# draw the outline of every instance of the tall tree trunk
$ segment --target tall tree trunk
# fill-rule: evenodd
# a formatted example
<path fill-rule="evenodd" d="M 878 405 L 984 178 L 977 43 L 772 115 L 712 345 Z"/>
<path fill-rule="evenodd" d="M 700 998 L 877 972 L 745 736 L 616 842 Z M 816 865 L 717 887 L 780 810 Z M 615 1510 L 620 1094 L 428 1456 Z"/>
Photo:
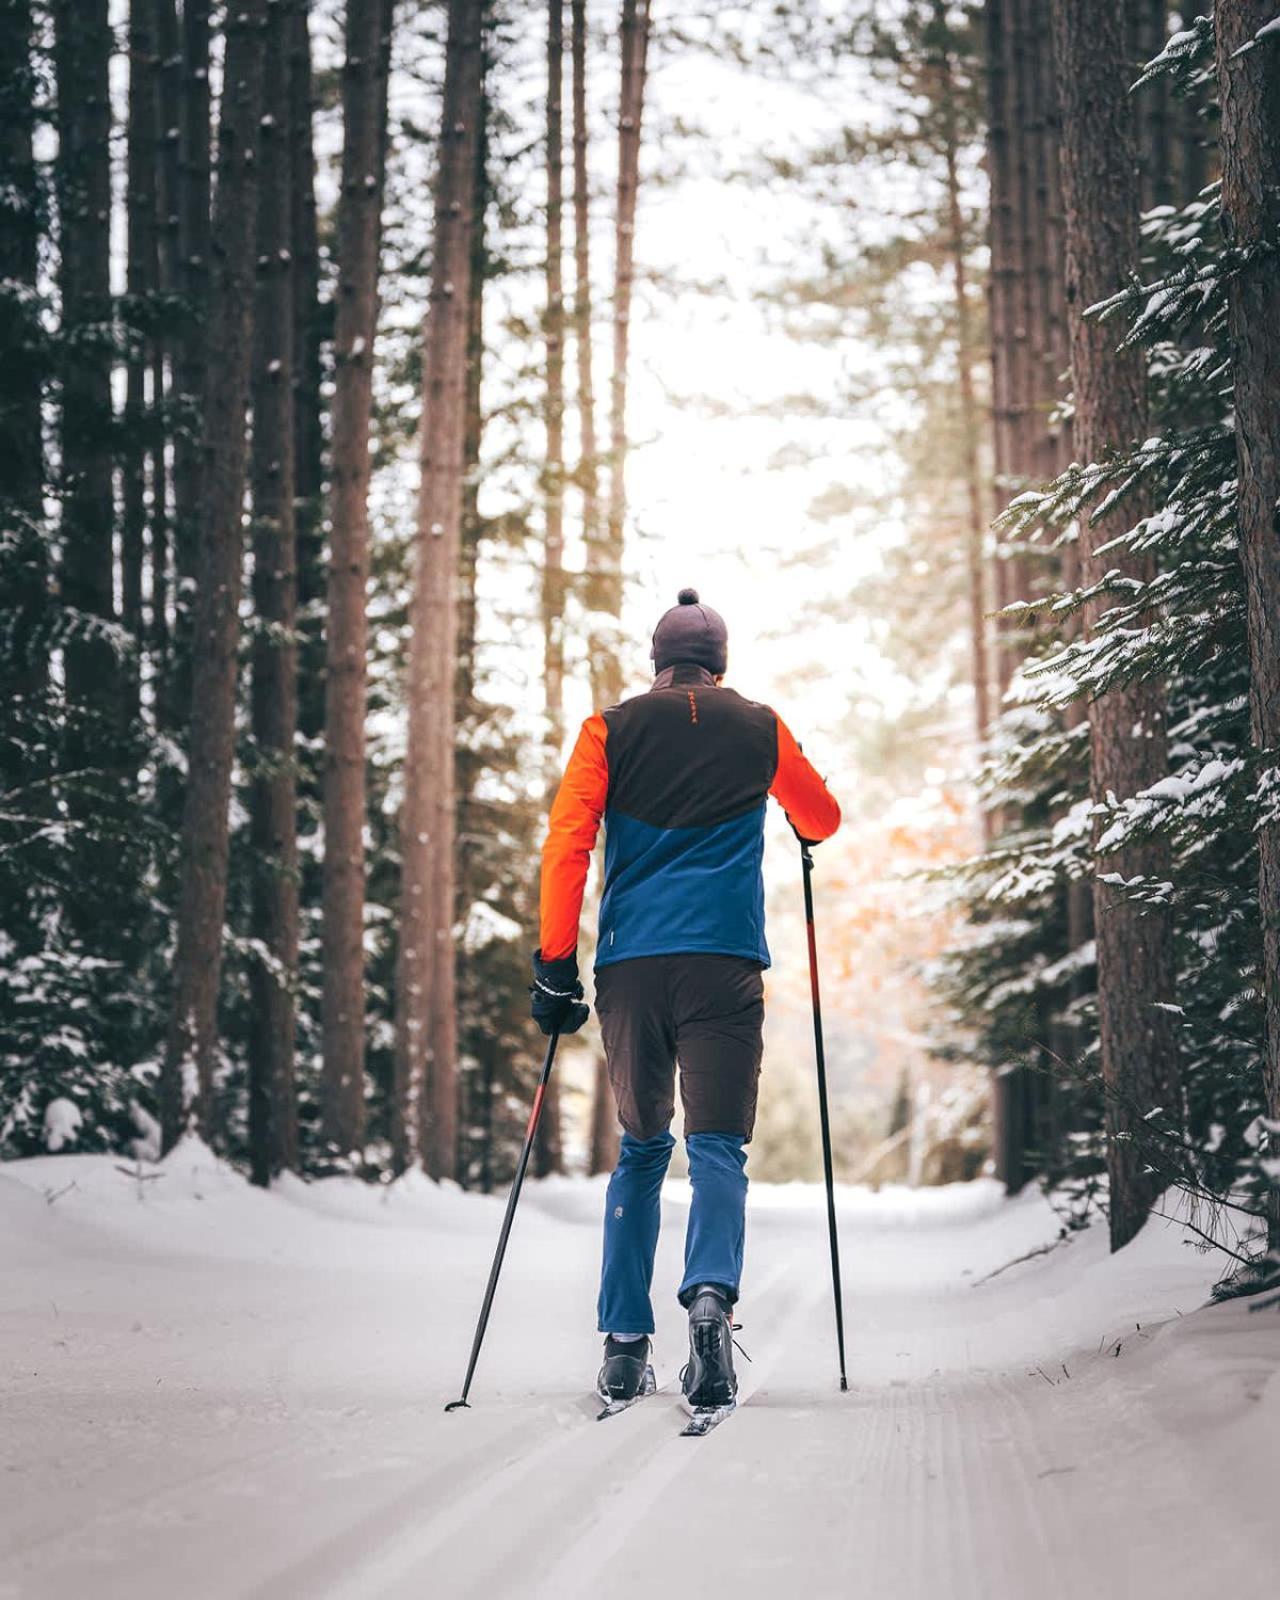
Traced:
<path fill-rule="evenodd" d="M 319 253 L 313 133 L 314 96 L 309 25 L 310 0 L 305 0 L 291 13 L 290 135 L 293 181 L 290 199 L 292 250 L 294 265 L 294 349 L 296 544 L 298 556 L 299 652 L 299 729 L 309 747 L 321 738 L 325 715 L 325 640 L 322 622 L 327 586 L 323 525 L 324 435 L 322 411 L 322 319 L 319 298 Z"/>
<path fill-rule="evenodd" d="M 127 288 L 130 310 L 129 346 L 126 359 L 126 392 L 121 460 L 122 504 L 121 541 L 121 620 L 134 639 L 135 658 L 125 676 L 124 713 L 131 720 L 139 716 L 144 642 L 143 617 L 144 566 L 148 517 L 147 486 L 149 415 L 147 400 L 148 375 L 155 372 L 155 348 L 148 331 L 158 279 L 157 238 L 157 154 L 155 132 L 159 68 L 154 0 L 131 0 L 129 16 L 129 83 L 127 149 Z M 163 456 L 156 463 L 163 474 Z"/>
<path fill-rule="evenodd" d="M 616 703 L 622 692 L 620 632 L 623 594 L 623 553 L 625 522 L 626 406 L 631 309 L 634 273 L 634 239 L 650 14 L 649 0 L 623 0 L 621 19 L 621 79 L 619 108 L 613 318 L 613 365 L 610 387 L 609 491 L 605 529 L 587 553 L 586 603 L 590 616 L 588 649 L 593 679 L 593 700 L 598 707 Z"/>
<path fill-rule="evenodd" d="M 111 431 L 110 150 L 111 126 L 108 73 L 112 41 L 107 0 L 57 0 L 54 9 L 59 148 L 56 171 L 59 220 L 59 280 L 64 348 L 60 447 L 63 491 L 62 540 L 62 592 L 67 605 L 94 618 L 115 618 L 113 545 L 114 519 Z M 101 719 L 88 747 L 77 743 L 72 764 L 100 764 L 112 744 L 108 731 L 117 711 L 118 673 L 115 655 L 102 640 L 78 631 L 65 646 L 65 676 L 68 699 Z"/>
<path fill-rule="evenodd" d="M 174 442 L 174 514 L 175 602 L 173 698 L 179 720 L 185 718 L 191 702 L 193 670 L 193 589 L 202 552 L 199 546 L 204 504 L 202 430 L 207 421 L 198 411 L 206 391 L 208 350 L 214 313 L 211 301 L 211 109 L 209 80 L 211 0 L 183 0 L 181 19 L 182 50 L 178 228 L 179 284 L 184 303 L 181 331 L 175 342 L 173 388 L 183 418 Z"/>
<path fill-rule="evenodd" d="M 343 75 L 344 143 L 338 246 L 339 273 L 335 343 L 325 725 L 323 938 L 324 946 L 323 1033 L 323 1135 L 341 1156 L 362 1149 L 364 1129 L 364 966 L 363 959 L 367 593 L 369 570 L 368 504 L 374 339 L 376 331 L 388 82 L 384 39 L 391 26 L 391 0 L 352 0 L 347 9 L 345 66 Z"/>
<path fill-rule="evenodd" d="M 1229 320 L 1236 420 L 1241 558 L 1246 582 L 1252 731 L 1274 812 L 1280 749 L 1280 477 L 1280 267 L 1273 249 L 1280 234 L 1280 40 L 1260 32 L 1276 13 L 1269 0 L 1240 0 L 1217 8 L 1217 71 L 1222 111 L 1221 138 L 1223 169 L 1222 218 L 1229 244 L 1247 254 L 1247 262 L 1229 286 Z M 1272 1161 L 1280 1148 L 1280 867 L 1280 824 L 1273 820 L 1258 829 L 1260 904 L 1263 930 L 1262 963 L 1266 1014 L 1263 1078 Z M 1280 1182 L 1274 1182 L 1269 1209 L 1269 1245 L 1280 1253 Z"/>
<path fill-rule="evenodd" d="M 1138 96 L 1140 170 L 1142 175 L 1142 206 L 1144 210 L 1171 203 L 1174 199 L 1170 124 L 1169 79 L 1163 75 L 1143 86 Z M 1135 47 L 1132 64 L 1135 79 L 1143 66 L 1162 51 L 1168 36 L 1170 0 L 1129 0 L 1135 8 Z"/>
<path fill-rule="evenodd" d="M 1033 472 L 1035 422 L 1033 377 L 1034 187 L 1032 156 L 1032 128 L 1034 113 L 1030 95 L 1032 25 L 1028 17 L 1029 0 L 1010 0 L 1010 26 L 1006 35 L 1009 47 L 1008 68 L 1012 90 L 1011 132 L 1014 187 L 1014 217 L 1013 240 L 1014 303 L 1011 334 L 1013 342 L 1012 369 L 1012 472 L 1019 491 Z M 1026 587 L 1025 560 L 1018 560 L 1018 570 L 1013 576 L 1016 599 L 1024 597 Z M 1016 658 L 1024 653 L 1018 648 Z"/>
<path fill-rule="evenodd" d="M 545 533 L 542 596 L 543 658 L 546 764 L 549 801 L 557 777 L 564 741 L 564 401 L 564 343 L 565 317 L 562 252 L 563 176 L 562 86 L 563 82 L 563 0 L 549 0 L 547 45 L 546 150 L 547 202 L 546 310 L 545 315 L 546 369 L 545 417 L 546 437 L 545 488 Z M 553 1075 L 539 1127 L 534 1157 L 536 1174 L 543 1176 L 562 1170 L 562 1142 L 559 1080 Z"/>
<path fill-rule="evenodd" d="M 479 507 L 479 472 L 484 430 L 483 403 L 484 296 L 489 264 L 486 231 L 490 191 L 487 125 L 489 104 L 483 83 L 473 179 L 472 261 L 468 297 L 463 456 L 464 477 L 458 577 L 454 755 L 456 800 L 455 915 L 460 922 L 482 889 L 477 877 L 485 851 L 485 827 L 475 787 L 481 764 L 472 748 L 471 734 L 481 714 L 476 695 L 478 635 L 477 573 L 484 529 Z M 478 1033 L 459 1052 L 472 1061 L 467 1080 L 459 1082 L 459 1100 L 468 1130 L 479 1126 L 479 1159 L 481 1186 L 491 1185 L 495 1048 L 493 1032 L 483 1016 Z M 483 977 L 459 983 L 459 1008 L 467 1015 L 483 1004 Z M 458 1177 L 469 1180 L 476 1151 L 470 1147 Z"/>
<path fill-rule="evenodd" d="M 995 506 L 1007 505 L 1016 465 L 1015 349 L 1016 345 L 1016 177 L 1012 87 L 1009 67 L 1018 0 L 986 0 L 984 16 L 987 83 L 987 165 L 989 188 L 989 319 L 992 371 L 992 417 Z M 1022 1165 L 1016 1135 L 1021 1126 L 1021 1067 L 1011 1066 L 991 1075 L 995 1175 L 1013 1191 L 1022 1185 Z M 998 616 L 992 628 L 992 714 L 997 716 L 1015 664 L 1008 623 Z M 997 612 L 1015 598 L 1011 564 L 998 542 L 992 561 L 991 588 Z M 991 833 L 998 833 L 1005 821 L 997 812 L 988 818 Z"/>
<path fill-rule="evenodd" d="M 254 304 L 252 399 L 253 431 L 250 477 L 253 511 L 253 596 L 256 627 L 253 636 L 251 710 L 255 749 L 250 805 L 252 853 L 252 932 L 256 952 L 250 968 L 252 1019 L 248 1053 L 250 1166 L 253 1182 L 266 1186 L 280 1171 L 297 1167 L 297 1116 L 295 1086 L 295 997 L 299 944 L 296 754 L 297 689 L 293 343 L 293 263 L 291 253 L 290 29 L 296 0 L 275 0 L 267 9 L 257 208 L 257 279 Z"/>
<path fill-rule="evenodd" d="M 574 287 L 573 310 L 577 379 L 577 404 L 580 434 L 576 479 L 582 496 L 582 523 L 587 559 L 583 596 L 589 608 L 599 605 L 603 597 L 593 571 L 601 558 L 599 467 L 594 395 L 590 253 L 590 185 L 588 163 L 587 86 L 587 29 L 585 0 L 571 0 L 574 252 Z M 611 1169 L 616 1155 L 616 1118 L 613 1097 L 603 1059 L 597 1056 L 592 1084 L 592 1119 L 588 1167 L 592 1174 Z M 593 702 L 598 707 L 609 703 L 606 663 L 588 650 Z"/>
<path fill-rule="evenodd" d="M 1137 270 L 1139 194 L 1123 13 L 1107 0 L 1053 0 L 1053 21 L 1063 115 L 1062 176 L 1066 219 L 1067 285 L 1077 456 L 1094 462 L 1147 436 L 1146 357 L 1137 349 L 1116 350 L 1116 330 L 1083 314 Z M 1174 1035 L 1165 1006 L 1173 1001 L 1174 973 L 1171 930 L 1167 911 L 1136 908 L 1115 886 L 1094 878 L 1101 1061 L 1105 1088 L 1112 1249 L 1118 1249 L 1139 1231 L 1164 1183 L 1148 1169 L 1150 1154 L 1140 1144 L 1144 1116 L 1160 1107 L 1167 1121 L 1180 1121 L 1180 1088 Z M 1092 789 L 1096 801 L 1130 797 L 1167 774 L 1165 720 L 1161 686 L 1143 683 L 1096 698 L 1089 707 Z M 1128 502 L 1121 508 L 1082 519 L 1084 579 L 1093 584 L 1118 565 L 1126 576 L 1148 581 L 1154 573 L 1150 560 L 1098 552 L 1128 527 L 1140 508 Z M 1167 849 L 1161 845 L 1127 846 L 1097 864 L 1097 874 L 1168 876 Z M 1106 600 L 1097 600 L 1085 618 L 1091 628 Z"/>
<path fill-rule="evenodd" d="M 625 521 L 626 407 L 631 310 L 634 270 L 634 240 L 650 20 L 650 0 L 623 0 L 620 29 L 621 51 L 613 320 L 613 365 L 610 389 L 610 464 L 607 520 L 603 535 L 594 548 L 588 544 L 586 596 L 590 620 L 588 646 L 595 706 L 614 704 L 622 696 L 621 629 Z M 603 1062 L 598 1060 L 594 1088 L 590 1166 L 593 1173 L 610 1169 L 616 1162 L 619 1134 L 612 1093 Z"/>
<path fill-rule="evenodd" d="M 159 413 L 154 425 L 150 560 L 150 649 L 153 669 L 156 726 L 173 732 L 179 720 L 174 694 L 170 634 L 172 531 L 172 504 L 168 445 L 172 435 L 166 409 L 172 393 L 171 374 L 176 341 L 170 312 L 153 345 L 153 404 Z M 179 215 L 181 202 L 181 145 L 180 140 L 182 65 L 181 36 L 175 0 L 152 0 L 157 59 L 153 115 L 155 203 L 156 286 L 170 302 L 180 289 Z"/>
<path fill-rule="evenodd" d="M 576 477 L 582 496 L 582 521 L 586 548 L 592 558 L 599 552 L 599 469 L 592 362 L 592 305 L 590 259 L 590 185 L 588 163 L 586 24 L 586 0 L 572 0 L 571 13 L 573 75 L 572 102 L 573 137 L 574 285 L 573 318 L 577 364 L 577 406 L 580 430 L 579 457 Z M 594 675 L 591 688 L 596 705 L 604 705 Z M 592 597 L 589 559 L 587 600 Z"/>
<path fill-rule="evenodd" d="M 467 318 L 467 368 L 465 384 L 463 457 L 464 473 L 457 608 L 458 617 L 455 686 L 455 726 L 463 735 L 455 743 L 455 770 L 458 799 L 458 911 L 470 903 L 474 883 L 470 865 L 475 854 L 471 837 L 477 825 L 470 814 L 475 765 L 464 734 L 476 714 L 476 666 L 478 607 L 476 588 L 482 527 L 479 509 L 478 471 L 483 441 L 482 385 L 484 337 L 484 286 L 488 271 L 486 219 L 490 193 L 488 167 L 488 98 L 483 89 L 475 154 L 472 241 Z"/>
<path fill-rule="evenodd" d="M 5 225 L 0 230 L 0 369 L 0 534 L 11 541 L 20 560 L 7 566 L 11 584 L 5 603 L 12 613 L 5 657 L 8 691 L 16 695 L 38 692 L 46 680 L 45 652 L 32 638 L 43 616 L 46 598 L 45 542 L 40 527 L 44 471 L 41 414 L 43 372 L 42 337 L 37 306 L 38 254 L 43 212 L 34 157 L 36 114 L 36 77 L 32 52 L 32 18 L 29 0 L 0 0 L 0 191 L 6 196 Z"/>
<path fill-rule="evenodd" d="M 435 211 L 435 249 L 424 339 L 424 383 L 415 585 L 411 608 L 406 787 L 400 834 L 402 867 L 399 945 L 396 982 L 396 1034 L 393 1134 L 396 1164 L 402 1170 L 420 1149 L 428 1171 L 435 1177 L 453 1176 L 456 1164 L 456 1008 L 452 936 L 455 881 L 454 677 L 457 634 L 457 590 L 463 486 L 467 338 L 475 151 L 481 102 L 483 0 L 449 0 L 447 58 Z"/>
<path fill-rule="evenodd" d="M 246 454 L 246 414 L 251 368 L 256 211 L 266 0 L 240 0 L 227 15 L 224 83 L 218 138 L 218 177 L 214 233 L 217 240 L 209 293 L 209 365 L 203 400 L 203 458 L 192 661 L 193 689 L 181 839 L 180 874 L 172 1005 L 161 1080 L 161 1109 L 166 1149 L 193 1126 L 207 1137 L 212 1131 L 212 1085 L 217 1046 L 217 1008 L 227 883 L 228 813 L 233 756 Z"/>
<path fill-rule="evenodd" d="M 1009 498 L 1007 488 L 1015 469 L 1014 422 L 1015 414 L 1014 371 L 1016 277 L 1015 272 L 1015 177 L 1011 132 L 1011 91 L 1007 59 L 1011 49 L 1012 0 L 986 0 L 985 14 L 988 106 L 987 159 L 990 193 L 990 250 L 989 313 L 992 359 L 992 378 L 995 503 L 1002 508 Z M 994 654 L 995 678 L 993 698 L 998 705 L 1009 682 L 1014 664 L 1005 621 L 996 621 Z M 1008 561 L 998 552 L 993 560 L 993 586 L 996 609 L 1002 609 L 1014 597 Z"/>
<path fill-rule="evenodd" d="M 547 56 L 548 80 L 546 107 L 547 250 L 545 271 L 546 303 L 544 326 L 546 353 L 546 381 L 545 402 L 546 456 L 544 474 L 545 534 L 542 597 L 546 766 L 552 777 L 558 770 L 564 736 L 563 686 L 564 672 L 563 612 L 564 608 L 564 340 L 565 318 L 562 259 L 563 171 L 562 134 L 563 0 L 549 0 Z"/>

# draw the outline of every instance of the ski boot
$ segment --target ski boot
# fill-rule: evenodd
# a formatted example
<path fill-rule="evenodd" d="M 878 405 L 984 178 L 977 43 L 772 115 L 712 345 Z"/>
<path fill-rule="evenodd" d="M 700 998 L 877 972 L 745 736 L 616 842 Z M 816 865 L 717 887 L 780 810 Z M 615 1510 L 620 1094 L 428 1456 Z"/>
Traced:
<path fill-rule="evenodd" d="M 681 1375 L 682 1389 L 688 1404 L 695 1412 L 732 1407 L 735 1403 L 737 1380 L 733 1362 L 733 1331 L 730 1300 L 716 1285 L 704 1284 L 695 1289 L 688 1305 L 690 1342 L 689 1360 Z"/>
<path fill-rule="evenodd" d="M 627 1404 L 652 1392 L 653 1374 L 649 1361 L 650 1339 L 646 1337 L 637 1340 L 617 1341 L 609 1334 L 605 1339 L 604 1360 L 597 1381 L 597 1394 L 606 1405 Z"/>

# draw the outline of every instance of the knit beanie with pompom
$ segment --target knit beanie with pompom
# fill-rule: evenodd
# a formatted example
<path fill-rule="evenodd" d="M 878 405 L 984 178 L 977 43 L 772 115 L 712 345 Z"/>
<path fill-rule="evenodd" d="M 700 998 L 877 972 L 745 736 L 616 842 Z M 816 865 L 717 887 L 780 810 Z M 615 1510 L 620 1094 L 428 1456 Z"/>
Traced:
<path fill-rule="evenodd" d="M 651 656 L 658 673 L 675 664 L 695 664 L 718 676 L 727 670 L 727 626 L 716 611 L 700 602 L 697 590 L 685 587 L 678 593 L 678 604 L 663 615 L 653 633 Z"/>

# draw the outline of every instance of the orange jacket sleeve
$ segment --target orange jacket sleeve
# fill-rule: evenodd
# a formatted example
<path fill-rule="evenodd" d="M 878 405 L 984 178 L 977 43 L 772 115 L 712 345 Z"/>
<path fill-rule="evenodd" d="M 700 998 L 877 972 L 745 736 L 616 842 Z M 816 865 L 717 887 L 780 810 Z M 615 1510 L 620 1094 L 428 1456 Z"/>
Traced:
<path fill-rule="evenodd" d="M 608 787 L 608 771 L 605 746 L 607 734 L 604 718 L 598 713 L 584 721 L 550 812 L 548 831 L 542 853 L 540 896 L 540 947 L 543 960 L 558 960 L 574 953 L 577 944 L 580 916 L 590 858 L 606 803 Z"/>
<path fill-rule="evenodd" d="M 807 759 L 785 723 L 777 717 L 778 760 L 775 775 L 770 792 L 781 804 L 794 829 L 802 838 L 815 843 L 829 838 L 839 827 L 841 816 L 838 804 L 815 769 Z"/>

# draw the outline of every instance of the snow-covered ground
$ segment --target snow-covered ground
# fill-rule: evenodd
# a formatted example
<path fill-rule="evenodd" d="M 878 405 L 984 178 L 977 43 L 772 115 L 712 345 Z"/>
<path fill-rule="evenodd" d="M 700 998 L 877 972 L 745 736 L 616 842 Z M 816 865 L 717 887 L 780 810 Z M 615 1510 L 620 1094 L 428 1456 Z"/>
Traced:
<path fill-rule="evenodd" d="M 1056 1237 L 1056 1219 L 1036 1194 L 1009 1202 L 987 1181 L 951 1190 L 841 1194 L 851 1391 L 837 1392 L 822 1196 L 806 1186 L 753 1190 L 743 1304 L 743 1409 L 705 1442 L 682 1441 L 673 1381 L 683 1356 L 680 1310 L 664 1291 L 655 1361 L 666 1392 L 601 1425 L 587 1396 L 599 1354 L 593 1316 L 600 1186 L 558 1179 L 527 1188 L 469 1411 L 443 1414 L 460 1382 L 503 1203 L 411 1181 L 381 1193 L 343 1180 L 254 1192 L 195 1145 L 139 1181 L 107 1157 L 53 1157 L 0 1167 L 0 1597 L 479 1596 L 866 1596 L 870 1600 L 1100 1600 L 1266 1592 L 1271 1587 L 1280 1442 L 1280 1316 L 1241 1304 L 1202 1308 L 1221 1261 L 1197 1252 L 1182 1228 L 1158 1221 L 1114 1259 L 1099 1228 L 989 1278 L 984 1276 Z M 677 1280 L 685 1191 L 672 1185 L 657 1280 L 666 1292 Z"/>

